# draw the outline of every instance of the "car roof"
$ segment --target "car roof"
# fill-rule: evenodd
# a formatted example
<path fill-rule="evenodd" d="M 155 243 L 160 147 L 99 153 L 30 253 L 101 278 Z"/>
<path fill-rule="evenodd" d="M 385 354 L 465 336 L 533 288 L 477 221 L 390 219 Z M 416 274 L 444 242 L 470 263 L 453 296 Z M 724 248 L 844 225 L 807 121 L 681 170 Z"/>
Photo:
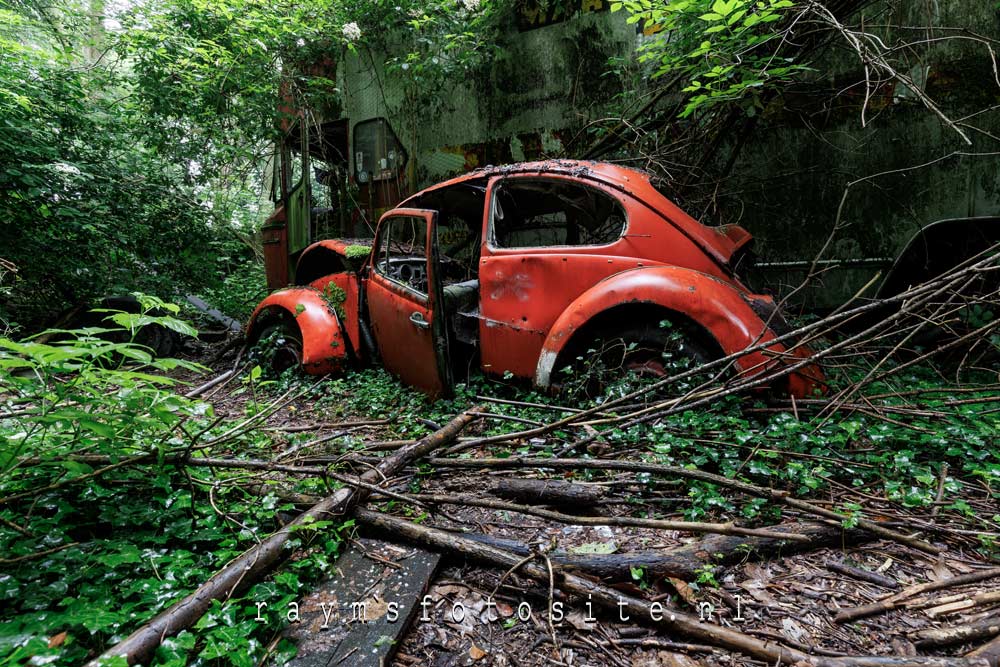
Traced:
<path fill-rule="evenodd" d="M 694 219 L 656 189 L 648 173 L 640 170 L 610 163 L 585 160 L 551 159 L 547 160 L 482 167 L 429 187 L 409 197 L 397 206 L 401 208 L 412 207 L 418 198 L 445 188 L 498 176 L 532 174 L 542 176 L 554 174 L 564 175 L 597 181 L 624 192 L 658 212 L 721 263 L 727 262 L 737 248 L 749 241 L 749 235 L 745 232 L 731 236 L 727 231 L 733 227 L 708 227 Z"/>
<path fill-rule="evenodd" d="M 490 178 L 496 176 L 532 173 L 547 174 L 555 173 L 605 181 L 623 188 L 630 184 L 651 186 L 649 174 L 641 171 L 604 162 L 563 159 L 552 159 L 541 161 L 525 162 L 494 166 L 490 165 L 478 168 L 429 187 L 411 196 L 407 201 L 436 190 L 471 181 Z"/>

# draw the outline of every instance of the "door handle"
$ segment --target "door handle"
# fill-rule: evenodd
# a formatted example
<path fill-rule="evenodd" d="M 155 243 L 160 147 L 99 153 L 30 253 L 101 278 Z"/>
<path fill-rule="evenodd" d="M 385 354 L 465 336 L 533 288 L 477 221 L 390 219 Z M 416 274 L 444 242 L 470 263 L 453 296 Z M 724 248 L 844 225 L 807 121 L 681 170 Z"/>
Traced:
<path fill-rule="evenodd" d="M 409 319 L 412 324 L 421 329 L 428 329 L 431 323 L 424 319 L 424 316 L 419 312 L 415 312 L 411 314 Z"/>

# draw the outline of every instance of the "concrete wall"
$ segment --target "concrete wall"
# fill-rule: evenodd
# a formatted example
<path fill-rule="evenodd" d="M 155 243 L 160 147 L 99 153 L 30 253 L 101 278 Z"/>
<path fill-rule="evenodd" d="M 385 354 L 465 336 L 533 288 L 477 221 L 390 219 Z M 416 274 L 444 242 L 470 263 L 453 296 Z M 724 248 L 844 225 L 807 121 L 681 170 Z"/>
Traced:
<path fill-rule="evenodd" d="M 625 24 L 625 12 L 587 11 L 572 19 L 528 30 L 516 25 L 521 16 L 510 14 L 495 58 L 467 76 L 450 82 L 428 110 L 408 102 L 400 77 L 386 72 L 383 62 L 395 54 L 385 53 L 371 58 L 366 54 L 349 55 L 340 66 L 339 76 L 344 96 L 345 115 L 351 120 L 351 133 L 355 124 L 380 115 L 389 119 L 414 163 L 411 167 L 418 188 L 477 166 L 563 155 L 565 143 L 584 125 L 608 111 L 612 99 L 624 89 L 621 77 L 603 76 L 612 57 L 634 58 L 636 35 L 634 27 Z M 591 8 L 602 9 L 602 0 L 583 0 Z"/>
<path fill-rule="evenodd" d="M 944 218 L 1000 214 L 1000 157 L 964 155 L 937 161 L 952 152 L 981 153 L 1000 151 L 1000 110 L 1000 94 L 989 50 L 981 43 L 959 38 L 958 27 L 995 38 L 1000 37 L 1000 14 L 991 0 L 897 0 L 880 2 L 865 11 L 865 25 L 936 26 L 936 31 L 875 29 L 891 44 L 897 37 L 934 41 L 899 52 L 906 72 L 954 119 L 966 117 L 990 135 L 968 129 L 971 147 L 929 111 L 908 90 L 890 80 L 874 87 L 862 127 L 863 87 L 851 86 L 865 77 L 857 56 L 839 39 L 815 57 L 816 74 L 766 108 L 719 193 L 720 208 L 708 223 L 739 222 L 756 236 L 758 253 L 771 261 L 811 259 L 830 233 L 847 183 L 891 171 L 853 186 L 845 201 L 839 230 L 828 258 L 892 257 L 922 225 Z M 496 58 L 474 75 L 454 82 L 427 109 L 415 108 L 378 59 L 362 54 L 348 57 L 340 67 L 347 116 L 353 124 L 375 117 L 388 117 L 411 157 L 409 176 L 417 188 L 477 166 L 574 153 L 566 148 L 583 126 L 620 108 L 622 97 L 635 89 L 635 47 L 642 37 L 624 21 L 624 14 L 598 11 L 530 30 L 519 30 L 512 16 Z M 810 305 L 834 305 L 857 290 L 873 272 L 836 269 L 803 295 Z M 795 284 L 800 276 L 792 270 L 768 273 L 768 282 Z M 608 75 L 610 57 L 625 65 Z"/>
<path fill-rule="evenodd" d="M 894 256 L 913 233 L 925 224 L 941 219 L 971 216 L 1000 215 L 1000 155 L 970 155 L 1000 151 L 1000 108 L 1000 91 L 989 50 L 982 43 L 956 38 L 957 31 L 880 31 L 889 43 L 897 36 L 912 40 L 949 38 L 905 51 L 906 71 L 952 120 L 977 114 L 968 120 L 993 136 L 965 128 L 972 146 L 921 104 L 914 94 L 893 81 L 875 88 L 862 128 L 863 87 L 844 89 L 865 76 L 856 54 L 837 42 L 818 56 L 815 66 L 823 75 L 813 75 L 803 89 L 785 96 L 769 109 L 742 151 L 724 188 L 724 211 L 755 233 L 759 253 L 777 261 L 809 258 L 820 249 L 832 229 L 848 182 L 883 174 L 852 186 L 844 202 L 841 224 L 828 257 L 843 258 Z M 961 27 L 995 38 L 1000 37 L 1000 15 L 991 3 L 978 0 L 908 1 L 877 5 L 866 12 L 866 24 Z M 803 296 L 812 304 L 833 305 L 853 294 L 871 275 L 871 271 L 837 270 Z M 769 280 L 795 285 L 803 274 L 794 272 L 773 272 Z M 952 152 L 971 154 L 939 160 Z"/>

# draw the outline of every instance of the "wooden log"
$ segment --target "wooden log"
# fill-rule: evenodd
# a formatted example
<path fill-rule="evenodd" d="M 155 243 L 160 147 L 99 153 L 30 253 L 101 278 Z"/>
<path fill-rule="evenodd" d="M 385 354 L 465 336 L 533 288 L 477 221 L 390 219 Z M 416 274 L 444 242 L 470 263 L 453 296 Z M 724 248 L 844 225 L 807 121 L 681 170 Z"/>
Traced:
<path fill-rule="evenodd" d="M 906 600 L 921 593 L 945 589 L 956 586 L 979 582 L 991 578 L 1000 577 L 1000 566 L 981 570 L 941 580 L 928 582 L 910 587 L 873 603 L 856 607 L 843 609 L 835 617 L 835 622 L 842 623 L 886 612 L 906 604 Z"/>
<path fill-rule="evenodd" d="M 772 538 L 805 542 L 813 542 L 809 536 L 764 528 L 757 529 L 740 527 L 732 523 L 713 523 L 640 518 L 623 516 L 605 516 L 601 515 L 579 516 L 487 498 L 465 495 L 431 494 L 418 494 L 409 496 L 411 501 L 418 501 L 425 504 L 449 504 L 489 508 L 526 514 L 573 525 L 579 525 L 636 527 L 692 533 L 710 533 Z"/>
<path fill-rule="evenodd" d="M 913 635 L 915 639 L 914 643 L 917 648 L 923 650 L 962 643 L 982 639 L 988 639 L 1000 634 L 1000 617 L 994 617 L 971 623 L 942 628 L 920 630 Z"/>
<path fill-rule="evenodd" d="M 693 580 L 706 565 L 724 565 L 752 558 L 761 558 L 780 553 L 784 555 L 847 542 L 860 542 L 873 537 L 862 531 L 845 532 L 841 527 L 817 523 L 795 523 L 772 527 L 776 531 L 809 536 L 809 542 L 805 543 L 778 539 L 727 535 L 711 535 L 691 543 L 668 549 L 637 551 L 609 554 L 574 554 L 556 550 L 548 555 L 552 562 L 564 568 L 580 570 L 592 575 L 615 580 L 631 578 L 631 568 L 643 567 L 652 576 Z M 462 533 L 463 537 L 521 556 L 531 554 L 531 548 L 523 542 L 472 533 Z"/>
<path fill-rule="evenodd" d="M 900 588 L 900 584 L 895 580 L 875 572 L 845 565 L 845 564 L 833 561 L 826 562 L 827 569 L 857 579 L 870 582 L 880 586 L 892 589 L 896 589 Z"/>
<path fill-rule="evenodd" d="M 342 516 L 368 494 L 365 489 L 341 488 L 302 514 L 283 528 L 233 560 L 193 592 L 158 615 L 151 621 L 89 663 L 87 667 L 97 667 L 102 661 L 115 657 L 124 657 L 129 665 L 146 661 L 165 638 L 172 636 L 196 622 L 217 599 L 227 599 L 268 571 L 278 560 L 297 527 L 305 523 L 334 516 Z M 367 471 L 360 478 L 370 484 L 376 484 L 387 477 L 391 477 L 408 464 L 451 441 L 477 415 L 471 410 L 459 415 L 440 430 L 396 452 L 375 469 Z"/>
<path fill-rule="evenodd" d="M 603 487 L 582 484 L 561 480 L 549 480 L 506 478 L 499 480 L 493 490 L 494 494 L 502 498 L 533 504 L 565 506 L 586 510 L 594 503 L 604 498 L 606 492 Z"/>
<path fill-rule="evenodd" d="M 694 616 L 673 610 L 624 593 L 608 586 L 559 569 L 556 576 L 556 585 L 562 590 L 610 610 L 618 617 L 659 627 L 671 636 L 680 635 L 701 643 L 744 654 L 775 665 L 779 664 L 821 667 L 989 667 L 987 660 L 946 658 L 892 657 L 869 657 L 833 658 L 809 655 L 803 651 L 752 637 L 719 624 L 705 622 Z M 354 512 L 359 522 L 438 549 L 459 553 L 473 559 L 507 568 L 517 567 L 521 574 L 547 584 L 549 580 L 548 567 L 528 561 L 516 554 L 471 540 L 463 536 L 417 524 L 389 515 L 361 508 Z"/>

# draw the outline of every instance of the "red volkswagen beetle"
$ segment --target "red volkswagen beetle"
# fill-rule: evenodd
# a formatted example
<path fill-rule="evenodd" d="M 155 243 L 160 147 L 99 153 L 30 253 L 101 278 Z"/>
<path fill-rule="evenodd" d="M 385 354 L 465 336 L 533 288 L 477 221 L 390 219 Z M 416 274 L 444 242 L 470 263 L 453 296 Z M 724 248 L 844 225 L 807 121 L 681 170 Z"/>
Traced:
<path fill-rule="evenodd" d="M 659 193 L 646 173 L 605 163 L 559 160 L 483 168 L 421 191 L 381 217 L 370 249 L 337 240 L 321 240 L 304 250 L 295 269 L 297 286 L 273 292 L 257 306 L 249 325 L 251 341 L 276 334 L 281 342 L 271 359 L 278 368 L 300 363 L 309 373 L 326 374 L 374 358 L 402 380 L 434 396 L 447 393 L 457 375 L 477 365 L 487 374 L 528 379 L 543 389 L 557 384 L 557 371 L 615 340 L 621 366 L 662 372 L 662 351 L 669 337 L 674 352 L 701 360 L 730 354 L 774 340 L 783 324 L 770 297 L 751 293 L 735 276 L 733 267 L 750 242 L 750 234 L 738 226 L 710 227 L 700 224 Z M 789 350 L 777 343 L 767 349 L 746 354 L 737 361 L 741 374 L 756 374 L 810 353 L 804 348 Z M 803 397 L 822 385 L 820 369 L 810 364 L 789 375 L 778 389 Z"/>

